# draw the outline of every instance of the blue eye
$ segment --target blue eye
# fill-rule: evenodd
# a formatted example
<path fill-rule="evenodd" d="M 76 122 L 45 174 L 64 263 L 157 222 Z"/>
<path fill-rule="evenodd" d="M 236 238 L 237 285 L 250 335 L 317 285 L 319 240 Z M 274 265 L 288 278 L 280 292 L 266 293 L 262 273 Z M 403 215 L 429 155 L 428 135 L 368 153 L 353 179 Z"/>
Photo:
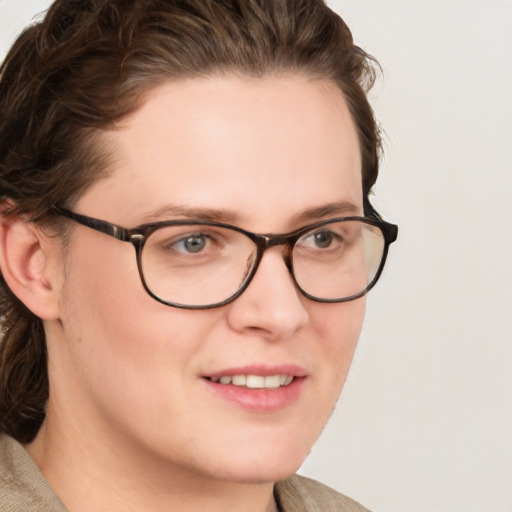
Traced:
<path fill-rule="evenodd" d="M 204 250 L 208 243 L 207 236 L 202 234 L 194 234 L 186 237 L 172 244 L 178 251 L 183 252 L 194 254 L 198 253 Z"/>

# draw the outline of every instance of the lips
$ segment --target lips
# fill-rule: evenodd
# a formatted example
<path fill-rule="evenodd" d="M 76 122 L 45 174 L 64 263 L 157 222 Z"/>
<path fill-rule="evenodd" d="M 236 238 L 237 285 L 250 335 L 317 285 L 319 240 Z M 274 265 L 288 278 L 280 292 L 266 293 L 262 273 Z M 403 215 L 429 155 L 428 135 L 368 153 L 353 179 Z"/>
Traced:
<path fill-rule="evenodd" d="M 306 373 L 304 369 L 294 365 L 285 365 L 283 366 L 254 366 L 239 368 L 230 368 L 204 377 L 204 381 L 215 394 L 233 404 L 251 412 L 264 413 L 273 412 L 288 407 L 299 399 L 306 377 Z"/>

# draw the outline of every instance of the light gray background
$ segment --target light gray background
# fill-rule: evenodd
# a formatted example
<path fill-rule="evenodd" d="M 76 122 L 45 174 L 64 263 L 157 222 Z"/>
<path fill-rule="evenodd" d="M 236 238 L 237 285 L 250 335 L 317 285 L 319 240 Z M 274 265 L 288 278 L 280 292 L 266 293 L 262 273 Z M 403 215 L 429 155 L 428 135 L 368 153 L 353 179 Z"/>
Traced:
<path fill-rule="evenodd" d="M 337 411 L 301 472 L 318 479 L 363 502 L 368 508 L 383 512 L 512 512 L 512 204 L 512 0 L 330 0 L 330 5 L 342 15 L 353 31 L 356 42 L 380 60 L 385 73 L 372 94 L 375 109 L 386 133 L 386 155 L 375 201 L 385 218 L 400 225 L 399 243 L 393 247 L 381 284 L 369 295 L 367 319 L 353 368 Z M 46 0 L 0 0 L 0 54 L 4 55 L 13 37 L 34 14 L 49 6 Z"/>

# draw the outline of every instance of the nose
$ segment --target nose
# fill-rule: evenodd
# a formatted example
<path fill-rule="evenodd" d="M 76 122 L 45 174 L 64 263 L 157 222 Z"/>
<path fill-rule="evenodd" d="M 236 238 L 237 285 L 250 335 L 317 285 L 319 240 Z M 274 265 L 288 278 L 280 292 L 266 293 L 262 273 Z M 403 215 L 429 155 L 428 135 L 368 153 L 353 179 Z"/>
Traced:
<path fill-rule="evenodd" d="M 270 339 L 284 339 L 290 337 L 304 326 L 309 321 L 309 314 L 305 307 L 306 298 L 302 296 L 296 287 L 283 259 L 282 248 L 276 247 L 266 251 L 254 277 L 247 289 L 232 303 L 228 307 L 227 319 L 232 329 L 241 332 L 263 336 Z"/>

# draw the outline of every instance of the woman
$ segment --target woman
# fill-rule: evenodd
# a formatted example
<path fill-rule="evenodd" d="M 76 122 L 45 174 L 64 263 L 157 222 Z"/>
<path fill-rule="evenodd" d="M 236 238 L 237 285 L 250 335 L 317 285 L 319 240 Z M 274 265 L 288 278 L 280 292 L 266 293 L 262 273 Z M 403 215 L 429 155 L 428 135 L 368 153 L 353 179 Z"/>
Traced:
<path fill-rule="evenodd" d="M 162 1 L 94 0 L 83 2 L 56 0 L 43 20 L 20 35 L 3 64 L 0 86 L 0 182 L 2 201 L 0 264 L 2 272 L 1 309 L 4 334 L 0 350 L 1 510 L 96 510 L 159 510 L 216 511 L 364 510 L 361 506 L 317 483 L 293 475 L 304 460 L 331 413 L 346 378 L 363 319 L 366 293 L 377 281 L 397 228 L 380 220 L 368 198 L 378 172 L 379 134 L 365 94 L 373 79 L 372 60 L 355 45 L 344 22 L 319 0 Z"/>

